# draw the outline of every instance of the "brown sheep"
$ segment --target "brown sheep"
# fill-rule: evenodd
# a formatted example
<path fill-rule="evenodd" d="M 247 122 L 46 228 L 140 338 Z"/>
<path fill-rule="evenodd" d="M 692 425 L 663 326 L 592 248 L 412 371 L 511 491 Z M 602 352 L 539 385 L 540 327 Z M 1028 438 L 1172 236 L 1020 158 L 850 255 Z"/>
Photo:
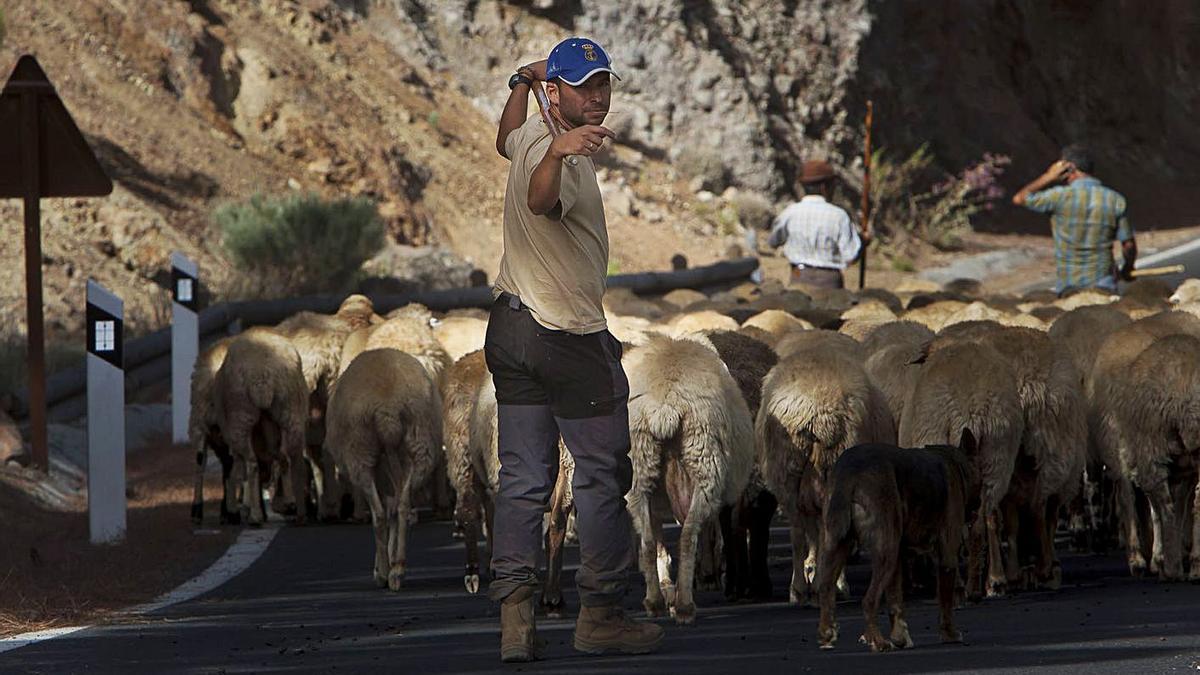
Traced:
<path fill-rule="evenodd" d="M 290 478 L 291 496 L 297 504 L 296 520 L 303 522 L 307 478 L 303 467 L 308 395 L 299 355 L 288 339 L 269 329 L 253 327 L 230 341 L 225 359 L 215 376 L 213 388 L 214 406 L 221 433 L 245 476 L 241 507 L 242 521 L 255 526 L 265 521 L 261 500 L 261 481 L 272 463 L 278 463 L 282 474 Z"/>
<path fill-rule="evenodd" d="M 861 365 L 863 359 L 852 356 L 843 343 L 846 337 L 831 332 L 824 338 L 782 357 L 763 382 L 762 402 L 755 423 L 759 470 L 790 522 L 794 568 L 788 596 L 793 603 L 812 602 L 809 565 L 818 557 L 820 520 L 829 473 L 843 450 L 865 441 L 895 443 L 895 433 L 883 394 L 869 379 Z"/>
<path fill-rule="evenodd" d="M 820 345 L 828 349 L 837 350 L 849 358 L 860 364 L 865 361 L 866 355 L 861 344 L 851 337 L 832 330 L 816 330 L 791 333 L 778 341 L 774 348 L 781 360 L 795 353 L 806 350 L 816 345 Z"/>
<path fill-rule="evenodd" d="M 354 486 L 365 493 L 371 510 L 376 548 L 372 573 L 377 584 L 395 591 L 400 589 L 406 569 L 406 542 L 413 486 L 423 484 L 431 473 L 442 444 L 441 412 L 438 392 L 422 365 L 413 357 L 396 349 L 370 349 L 359 355 L 334 385 L 329 402 L 326 442 L 327 451 L 346 472 Z"/>
<path fill-rule="evenodd" d="M 922 364 L 911 395 L 901 416 L 900 446 L 955 445 L 966 429 L 977 441 L 977 453 L 971 458 L 981 477 L 980 512 L 971 527 L 968 567 L 967 593 L 972 599 L 981 597 L 983 582 L 983 552 L 987 551 L 987 591 L 990 596 L 1006 592 L 1007 582 L 1000 549 L 1000 502 L 1007 493 L 1024 429 L 1021 403 L 1011 368 L 993 347 L 972 342 L 956 341 L 930 352 Z"/>
<path fill-rule="evenodd" d="M 1140 576 L 1147 570 L 1150 539 L 1139 518 L 1143 496 L 1137 494 L 1120 458 L 1125 451 L 1117 417 L 1124 402 L 1123 384 L 1129 367 L 1139 355 L 1157 339 L 1176 334 L 1200 335 L 1200 319 L 1183 312 L 1172 311 L 1153 315 L 1133 322 L 1113 332 L 1102 344 L 1097 352 L 1090 377 L 1086 380 L 1085 387 L 1089 404 L 1089 428 L 1091 447 L 1095 453 L 1089 460 L 1104 467 L 1106 477 L 1111 481 L 1120 531 L 1124 538 L 1129 568 L 1133 575 Z"/>
<path fill-rule="evenodd" d="M 1197 490 L 1197 468 L 1200 452 L 1200 339 L 1192 335 L 1176 334 L 1157 339 L 1139 355 L 1119 378 L 1119 387 L 1114 392 L 1120 403 L 1113 408 L 1116 429 L 1121 443 L 1119 457 L 1124 474 L 1145 492 L 1151 504 L 1154 529 L 1156 566 L 1161 579 L 1172 580 L 1182 578 L 1182 551 L 1187 540 L 1191 541 L 1191 564 L 1187 578 L 1200 580 L 1200 518 L 1195 518 L 1200 507 L 1200 494 Z M 1192 515 L 1192 533 L 1182 532 L 1188 513 Z"/>
<path fill-rule="evenodd" d="M 777 507 L 777 499 L 767 490 L 758 468 L 753 467 L 746 489 L 732 508 L 723 508 L 721 512 L 721 527 L 725 564 L 725 595 L 729 600 L 744 597 L 766 600 L 772 596 L 772 590 L 767 561 L 770 523 Z M 741 333 L 718 331 L 707 335 L 737 383 L 753 420 L 761 405 L 762 383 L 766 375 L 778 362 L 777 356 L 767 344 Z"/>
<path fill-rule="evenodd" d="M 470 353 L 457 361 L 448 369 L 443 397 L 443 435 L 447 473 L 456 495 L 454 516 L 456 525 L 462 532 L 467 550 L 467 564 L 463 582 L 468 593 L 477 593 L 480 586 L 480 569 L 478 551 L 479 524 L 482 518 L 484 479 L 477 473 L 470 454 L 471 417 L 481 391 L 491 379 L 485 360 L 483 350 Z"/>
<path fill-rule="evenodd" d="M 889 345 L 901 343 L 908 345 L 915 349 L 933 339 L 935 333 L 923 324 L 905 320 L 900 320 L 883 324 L 873 329 L 862 342 L 864 351 L 870 355 Z"/>

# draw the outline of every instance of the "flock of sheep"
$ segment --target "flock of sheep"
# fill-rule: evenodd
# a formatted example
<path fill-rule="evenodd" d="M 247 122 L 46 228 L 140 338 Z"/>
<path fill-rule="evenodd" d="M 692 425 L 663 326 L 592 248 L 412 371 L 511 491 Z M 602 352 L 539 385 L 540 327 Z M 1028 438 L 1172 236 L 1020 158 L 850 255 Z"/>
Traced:
<path fill-rule="evenodd" d="M 727 597 L 771 597 L 766 557 L 770 520 L 781 511 L 790 527 L 793 558 L 790 601 L 812 604 L 823 509 L 833 466 L 843 451 L 858 444 L 956 445 L 967 430 L 975 440 L 970 459 L 979 475 L 978 516 L 967 524 L 965 595 L 973 599 L 1062 583 L 1054 541 L 1061 517 L 1081 543 L 1124 545 L 1132 573 L 1182 579 L 1184 551 L 1190 551 L 1189 578 L 1200 579 L 1200 498 L 1196 462 L 1200 431 L 1200 282 L 1188 281 L 1176 291 L 1152 280 L 1139 280 L 1120 298 L 1089 290 L 1060 299 L 1044 291 L 1020 297 L 986 295 L 977 282 L 849 292 L 746 284 L 710 296 L 682 289 L 654 299 L 611 288 L 604 301 L 611 331 L 626 345 L 633 486 L 626 500 L 639 540 L 647 614 L 689 623 L 695 619 L 694 587 L 723 587 Z M 452 488 L 454 523 L 466 546 L 465 589 L 477 593 L 480 583 L 479 534 L 489 532 L 498 480 L 495 391 L 482 354 L 487 313 L 460 309 L 438 318 L 416 304 L 379 317 L 366 297 L 350 296 L 333 316 L 303 312 L 274 327 L 251 329 L 207 348 L 193 375 L 191 438 L 198 462 L 194 518 L 199 520 L 206 452 L 213 449 L 225 470 L 222 521 L 263 522 L 262 487 L 273 489 L 271 507 L 303 521 L 310 499 L 322 520 L 365 516 L 368 509 L 376 534 L 375 580 L 397 591 L 404 577 L 406 528 L 414 518 L 414 500 L 425 499 L 449 515 Z M 572 516 L 571 455 L 560 443 L 560 471 L 546 514 L 547 569 L 541 604 L 552 616 L 562 611 L 561 556 Z M 681 525 L 675 561 L 663 537 L 664 522 Z"/>

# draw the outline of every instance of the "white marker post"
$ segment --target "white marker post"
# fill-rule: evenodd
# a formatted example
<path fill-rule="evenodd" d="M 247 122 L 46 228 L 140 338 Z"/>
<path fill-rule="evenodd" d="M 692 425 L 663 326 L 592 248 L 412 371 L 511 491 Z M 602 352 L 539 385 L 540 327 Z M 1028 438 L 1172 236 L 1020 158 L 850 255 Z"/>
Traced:
<path fill-rule="evenodd" d="M 199 285 L 197 264 L 180 253 L 174 251 L 171 256 L 172 270 L 171 276 L 173 305 L 172 330 L 172 367 L 171 374 L 173 442 L 177 444 L 187 443 L 190 411 L 191 377 L 198 354 L 199 341 L 198 318 L 198 297 Z"/>
<path fill-rule="evenodd" d="M 115 544 L 125 540 L 126 525 L 125 437 L 123 343 L 123 301 L 89 278 L 87 285 L 87 427 L 88 449 L 88 496 L 90 539 L 92 544 Z"/>

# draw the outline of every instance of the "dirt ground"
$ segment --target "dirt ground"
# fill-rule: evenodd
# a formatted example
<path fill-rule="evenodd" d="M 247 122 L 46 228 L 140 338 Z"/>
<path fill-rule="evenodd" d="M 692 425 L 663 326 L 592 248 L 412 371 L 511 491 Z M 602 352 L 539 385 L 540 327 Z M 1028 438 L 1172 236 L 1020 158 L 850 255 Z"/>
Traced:
<path fill-rule="evenodd" d="M 131 456 L 128 472 L 128 513 L 126 542 L 113 546 L 91 546 L 88 541 L 87 510 L 61 511 L 48 510 L 16 489 L 0 481 L 0 636 L 97 620 L 117 610 L 152 599 L 194 576 L 216 560 L 236 538 L 237 529 L 225 528 L 210 534 L 194 534 L 189 515 L 192 492 L 193 463 L 188 450 L 164 445 L 160 450 L 148 449 Z M 220 481 L 214 475 L 206 486 L 206 514 L 215 514 Z"/>

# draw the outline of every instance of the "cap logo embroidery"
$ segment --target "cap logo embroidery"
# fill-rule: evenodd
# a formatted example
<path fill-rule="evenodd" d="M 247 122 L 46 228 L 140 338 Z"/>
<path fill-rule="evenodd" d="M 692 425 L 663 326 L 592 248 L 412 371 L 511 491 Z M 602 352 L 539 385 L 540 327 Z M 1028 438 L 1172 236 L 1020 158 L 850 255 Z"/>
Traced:
<path fill-rule="evenodd" d="M 584 52 L 584 58 L 588 61 L 596 61 L 598 57 L 597 56 L 594 50 L 595 49 L 594 45 L 587 43 L 580 45 Z"/>

